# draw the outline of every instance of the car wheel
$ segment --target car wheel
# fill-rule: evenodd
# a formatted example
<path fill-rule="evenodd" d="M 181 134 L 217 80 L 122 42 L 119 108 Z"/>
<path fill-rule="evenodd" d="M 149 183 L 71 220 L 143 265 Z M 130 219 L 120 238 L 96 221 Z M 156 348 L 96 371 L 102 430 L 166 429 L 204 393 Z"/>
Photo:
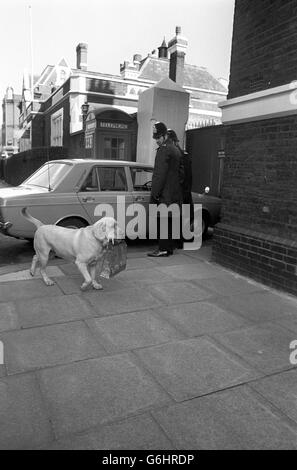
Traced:
<path fill-rule="evenodd" d="M 206 213 L 203 213 L 202 216 L 202 237 L 205 238 L 207 234 L 209 225 L 209 221 L 208 216 Z"/>
<path fill-rule="evenodd" d="M 65 228 L 69 228 L 73 229 L 82 228 L 86 227 L 88 225 L 84 220 L 74 217 L 70 217 L 68 218 L 63 220 L 58 223 L 57 225 Z"/>

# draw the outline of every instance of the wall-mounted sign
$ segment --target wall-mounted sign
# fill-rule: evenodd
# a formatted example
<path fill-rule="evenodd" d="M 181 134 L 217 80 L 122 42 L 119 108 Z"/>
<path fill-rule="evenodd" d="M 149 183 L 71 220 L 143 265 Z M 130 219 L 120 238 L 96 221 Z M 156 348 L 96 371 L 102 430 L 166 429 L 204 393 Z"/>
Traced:
<path fill-rule="evenodd" d="M 117 123 L 101 122 L 100 123 L 100 127 L 104 128 L 117 129 L 128 129 L 128 124 Z"/>
<path fill-rule="evenodd" d="M 96 128 L 96 121 L 94 120 L 86 123 L 86 128 L 87 130 L 91 130 Z"/>

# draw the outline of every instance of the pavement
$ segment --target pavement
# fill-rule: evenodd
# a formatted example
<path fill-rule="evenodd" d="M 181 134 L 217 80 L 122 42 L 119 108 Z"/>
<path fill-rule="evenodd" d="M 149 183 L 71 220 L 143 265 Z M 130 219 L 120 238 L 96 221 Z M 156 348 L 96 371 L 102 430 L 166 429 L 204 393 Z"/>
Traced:
<path fill-rule="evenodd" d="M 57 283 L 49 288 L 39 278 L 30 278 L 27 265 L 3 266 L 0 272 L 0 339 L 4 345 L 4 365 L 0 366 L 0 449 L 162 449 L 297 449 L 297 368 L 290 363 L 290 343 L 297 339 L 297 299 L 272 290 L 233 273 L 211 262 L 211 245 L 207 244 L 196 252 L 180 252 L 168 258 L 150 259 L 142 251 L 129 252 L 127 270 L 110 280 L 102 280 L 105 290 L 81 292 L 79 287 L 82 280 L 74 265 L 56 259 L 51 261 L 49 271 Z"/>
<path fill-rule="evenodd" d="M 34 279 L 28 273 L 29 263 L 0 266 L 0 342 L 4 347 L 4 364 L 0 366 L 0 449 L 84 449 L 119 450 L 282 449 L 297 449 L 297 367 L 290 362 L 291 342 L 297 340 L 297 299 L 269 288 L 225 269 L 211 261 L 211 243 L 205 242 L 199 251 L 179 251 L 169 258 L 149 259 L 143 249 L 128 249 L 127 270 L 110 280 L 102 279 L 104 290 L 81 292 L 80 287 L 82 280 L 75 266 L 57 258 L 50 261 L 49 272 L 56 284 L 47 288 L 38 274 Z"/>

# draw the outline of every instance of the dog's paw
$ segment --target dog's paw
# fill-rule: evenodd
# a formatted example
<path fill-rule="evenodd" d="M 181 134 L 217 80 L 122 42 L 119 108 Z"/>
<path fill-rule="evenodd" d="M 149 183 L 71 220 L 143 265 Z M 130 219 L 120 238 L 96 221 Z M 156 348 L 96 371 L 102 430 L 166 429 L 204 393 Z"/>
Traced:
<path fill-rule="evenodd" d="M 95 281 L 93 281 L 92 284 L 93 288 L 97 290 L 103 290 L 103 286 L 99 283 L 98 283 Z"/>
<path fill-rule="evenodd" d="M 86 291 L 92 284 L 91 282 L 84 282 L 80 287 L 80 288 L 82 291 Z"/>

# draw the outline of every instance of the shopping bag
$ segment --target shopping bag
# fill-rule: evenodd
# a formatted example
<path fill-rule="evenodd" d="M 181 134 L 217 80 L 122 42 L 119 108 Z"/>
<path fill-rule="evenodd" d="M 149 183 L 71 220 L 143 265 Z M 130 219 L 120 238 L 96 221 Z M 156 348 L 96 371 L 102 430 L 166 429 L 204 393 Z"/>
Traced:
<path fill-rule="evenodd" d="M 113 242 L 115 244 L 109 243 L 104 259 L 100 276 L 107 279 L 113 277 L 122 271 L 126 269 L 127 249 L 127 245 L 124 240 L 123 240 Z"/>

